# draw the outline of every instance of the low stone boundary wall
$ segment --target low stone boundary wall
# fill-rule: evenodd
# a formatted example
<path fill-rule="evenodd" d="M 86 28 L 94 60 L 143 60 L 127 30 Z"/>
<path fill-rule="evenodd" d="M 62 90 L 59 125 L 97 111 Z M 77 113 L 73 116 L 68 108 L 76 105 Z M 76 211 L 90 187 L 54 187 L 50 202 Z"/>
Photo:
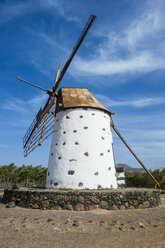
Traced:
<path fill-rule="evenodd" d="M 21 189 L 17 190 L 11 189 L 4 189 L 4 200 L 8 207 L 12 207 L 17 206 L 26 208 L 39 209 L 67 210 L 74 210 L 81 211 L 94 210 L 98 208 L 103 209 L 112 210 L 139 209 L 150 208 L 158 206 L 160 203 L 160 192 L 146 189 L 134 189 L 136 190 L 130 189 L 104 190 L 61 190 L 49 189 Z"/>

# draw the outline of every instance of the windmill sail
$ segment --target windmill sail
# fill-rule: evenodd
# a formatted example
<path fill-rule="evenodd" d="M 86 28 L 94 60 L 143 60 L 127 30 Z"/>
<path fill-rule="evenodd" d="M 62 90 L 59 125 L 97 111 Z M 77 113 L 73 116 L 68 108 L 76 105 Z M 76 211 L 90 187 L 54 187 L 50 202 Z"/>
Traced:
<path fill-rule="evenodd" d="M 85 26 L 77 42 L 72 51 L 59 76 L 61 61 L 60 63 L 52 90 L 47 90 L 49 97 L 43 109 L 41 108 L 36 116 L 27 132 L 24 137 L 23 140 L 24 156 L 26 156 L 31 152 L 39 145 L 41 145 L 44 140 L 52 133 L 53 133 L 54 127 L 54 119 L 56 111 L 55 108 L 55 100 L 57 96 L 56 92 L 59 85 L 71 62 L 84 39 L 86 35 L 93 23 L 96 17 L 97 16 L 91 15 Z M 46 90 L 40 87 L 21 79 L 17 78 L 18 79 L 24 82 L 41 89 L 46 91 Z"/>
<path fill-rule="evenodd" d="M 53 90 L 55 93 L 62 79 L 68 68 L 76 53 L 84 39 L 86 35 L 93 23 L 96 17 L 95 15 L 90 15 L 90 16 L 80 36 L 69 57 L 69 58 L 65 64 L 60 74 L 60 76 L 53 88 Z"/>
<path fill-rule="evenodd" d="M 39 123 L 37 119 L 38 119 L 41 112 L 41 108 L 32 123 L 25 135 L 23 139 L 24 156 L 26 156 L 31 152 L 39 145 L 41 145 L 44 140 L 53 133 L 54 127 L 54 121 L 55 103 L 44 116 L 40 122 Z"/>

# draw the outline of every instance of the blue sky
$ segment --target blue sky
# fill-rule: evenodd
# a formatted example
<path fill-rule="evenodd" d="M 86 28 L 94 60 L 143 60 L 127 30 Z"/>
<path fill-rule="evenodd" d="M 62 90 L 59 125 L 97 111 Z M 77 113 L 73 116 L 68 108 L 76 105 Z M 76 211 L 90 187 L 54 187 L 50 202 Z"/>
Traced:
<path fill-rule="evenodd" d="M 90 14 L 94 14 L 98 17 L 79 50 L 63 79 L 61 86 L 68 87 L 87 87 L 101 103 L 116 113 L 113 118 L 116 125 L 125 138 L 149 169 L 165 168 L 165 34 L 164 30 L 165 24 L 165 2 L 161 0 L 152 0 L 148 1 L 142 0 L 104 0 L 100 1 L 78 0 L 31 0 L 27 1 L 7 0 L 0 0 L 0 7 L 0 100 L 0 165 L 13 162 L 18 165 L 27 164 L 41 164 L 47 167 L 51 139 L 46 140 L 43 145 L 31 153 L 28 157 L 24 158 L 22 146 L 22 138 L 35 116 L 41 105 L 45 103 L 48 96 L 39 90 L 24 84 L 16 80 L 16 76 L 35 83 L 46 89 L 51 88 L 53 83 L 61 56 L 63 65 L 67 59 L 81 32 Z M 136 167 L 140 167 L 136 161 L 115 134 L 113 134 L 116 163 L 126 163 Z"/>

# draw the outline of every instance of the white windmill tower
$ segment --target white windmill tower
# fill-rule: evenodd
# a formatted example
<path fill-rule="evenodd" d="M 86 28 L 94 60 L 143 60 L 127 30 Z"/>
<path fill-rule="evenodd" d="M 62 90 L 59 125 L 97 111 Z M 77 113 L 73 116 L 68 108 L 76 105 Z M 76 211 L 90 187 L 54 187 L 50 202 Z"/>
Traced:
<path fill-rule="evenodd" d="M 60 188 L 83 189 L 117 188 L 117 183 L 113 149 L 113 143 L 110 125 L 114 129 L 129 149 L 138 160 L 146 171 L 151 176 L 149 172 L 127 144 L 115 127 L 111 115 L 114 113 L 105 108 L 101 103 L 97 101 L 91 93 L 85 88 L 62 88 L 57 92 L 58 87 L 73 58 L 94 21 L 97 16 L 91 15 L 69 58 L 65 64 L 59 76 L 60 66 L 59 66 L 53 88 L 52 90 L 47 90 L 17 77 L 20 80 L 47 92 L 49 97 L 44 107 L 40 109 L 24 137 L 23 144 L 25 157 L 44 141 L 49 135 L 53 134 L 50 151 L 46 184 L 46 188 Z M 154 181 L 158 184 L 155 178 Z"/>
<path fill-rule="evenodd" d="M 110 116 L 113 112 L 108 111 L 104 106 L 97 101 L 87 89 L 83 88 L 61 88 L 58 94 L 58 98 L 56 106 L 55 130 L 53 134 L 52 142 L 50 152 L 46 187 L 50 188 L 54 187 L 79 189 L 86 188 L 92 189 L 105 188 L 116 188 L 117 186 L 115 172 L 115 166 L 113 153 L 112 136 L 110 128 Z"/>

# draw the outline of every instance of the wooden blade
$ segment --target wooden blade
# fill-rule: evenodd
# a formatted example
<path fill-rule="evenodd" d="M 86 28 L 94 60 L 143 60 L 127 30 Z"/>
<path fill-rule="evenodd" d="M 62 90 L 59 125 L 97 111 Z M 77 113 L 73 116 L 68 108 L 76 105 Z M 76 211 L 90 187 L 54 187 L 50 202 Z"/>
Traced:
<path fill-rule="evenodd" d="M 47 90 L 30 82 L 29 82 L 18 77 L 16 77 L 16 79 L 30 85 L 35 87 L 46 92 L 50 91 L 48 90 Z"/>
<path fill-rule="evenodd" d="M 43 111 L 40 109 L 38 113 L 32 123 L 30 127 L 24 137 L 23 140 L 24 156 L 26 156 L 31 152 L 38 146 L 40 146 L 45 139 L 50 135 L 53 133 L 54 127 L 54 120 L 55 104 L 52 104 L 52 101 L 51 104 L 47 110 L 46 114 L 43 117 Z M 42 116 L 42 120 L 41 118 Z"/>
<path fill-rule="evenodd" d="M 61 64 L 62 58 L 61 58 L 58 68 L 57 72 L 54 83 L 53 87 L 54 87 L 59 77 L 59 75 L 61 68 Z"/>
<path fill-rule="evenodd" d="M 71 53 L 69 58 L 65 64 L 60 74 L 60 76 L 56 83 L 55 84 L 53 88 L 53 92 L 57 92 L 56 91 L 62 79 L 68 68 L 76 53 L 84 39 L 86 35 L 93 23 L 96 17 L 95 15 L 90 15 L 90 19 L 89 17 L 88 21 L 85 26 L 78 40 Z"/>

